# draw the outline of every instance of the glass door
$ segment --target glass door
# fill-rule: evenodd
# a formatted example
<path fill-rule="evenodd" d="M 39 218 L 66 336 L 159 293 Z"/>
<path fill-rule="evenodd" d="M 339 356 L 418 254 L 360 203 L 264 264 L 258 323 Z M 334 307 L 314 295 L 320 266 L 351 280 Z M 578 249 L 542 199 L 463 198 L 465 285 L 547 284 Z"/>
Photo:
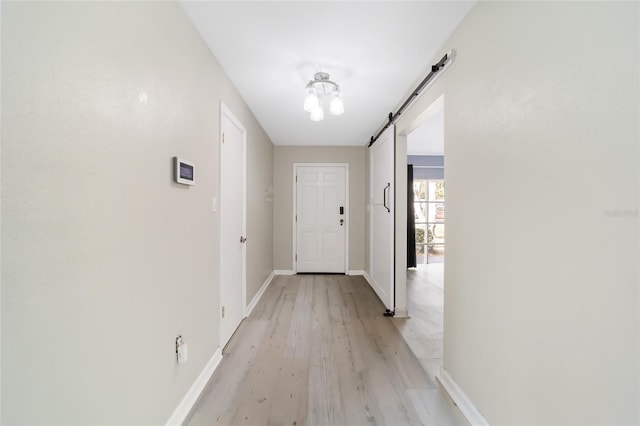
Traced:
<path fill-rule="evenodd" d="M 425 263 L 439 263 L 444 262 L 445 244 L 445 227 L 444 223 L 445 213 L 445 186 L 443 180 L 414 180 L 414 203 L 416 235 L 416 255 L 418 264 Z"/>

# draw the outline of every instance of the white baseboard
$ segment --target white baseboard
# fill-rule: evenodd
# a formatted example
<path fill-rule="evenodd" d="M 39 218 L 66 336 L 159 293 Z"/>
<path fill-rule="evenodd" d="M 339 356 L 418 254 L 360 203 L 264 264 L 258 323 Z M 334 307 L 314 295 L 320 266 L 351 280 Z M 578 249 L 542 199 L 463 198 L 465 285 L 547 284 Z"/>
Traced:
<path fill-rule="evenodd" d="M 245 312 L 245 316 L 248 317 L 252 312 L 276 274 L 275 275 L 275 271 L 272 271 L 256 294 L 252 300 L 246 308 Z"/>
<path fill-rule="evenodd" d="M 480 413 L 471 401 L 458 385 L 443 367 L 436 376 L 437 380 L 440 382 L 451 398 L 460 410 L 471 426 L 489 426 L 489 424 Z"/>
<path fill-rule="evenodd" d="M 366 271 L 363 271 L 363 276 L 369 284 L 371 287 L 371 281 L 370 277 Z"/>
<path fill-rule="evenodd" d="M 364 275 L 365 273 L 365 271 L 363 270 L 349 270 L 347 273 L 347 275 Z"/>
<path fill-rule="evenodd" d="M 221 348 L 218 348 L 201 372 L 179 404 L 166 424 L 171 426 L 176 425 L 182 425 L 185 420 L 204 389 L 209 380 L 220 363 L 222 359 L 222 355 Z"/>
<path fill-rule="evenodd" d="M 291 270 L 274 270 L 274 275 L 294 275 L 294 272 Z"/>
<path fill-rule="evenodd" d="M 396 309 L 395 312 L 394 318 L 410 318 L 407 309 Z"/>

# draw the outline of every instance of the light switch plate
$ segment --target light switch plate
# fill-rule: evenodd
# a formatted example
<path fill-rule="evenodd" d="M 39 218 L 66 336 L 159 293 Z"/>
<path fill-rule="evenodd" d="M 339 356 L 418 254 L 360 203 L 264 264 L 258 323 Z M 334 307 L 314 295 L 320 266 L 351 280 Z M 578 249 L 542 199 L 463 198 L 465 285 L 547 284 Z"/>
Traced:
<path fill-rule="evenodd" d="M 182 343 L 178 348 L 178 352 L 177 357 L 178 359 L 178 363 L 182 364 L 187 362 L 188 358 L 188 347 L 186 343 Z"/>

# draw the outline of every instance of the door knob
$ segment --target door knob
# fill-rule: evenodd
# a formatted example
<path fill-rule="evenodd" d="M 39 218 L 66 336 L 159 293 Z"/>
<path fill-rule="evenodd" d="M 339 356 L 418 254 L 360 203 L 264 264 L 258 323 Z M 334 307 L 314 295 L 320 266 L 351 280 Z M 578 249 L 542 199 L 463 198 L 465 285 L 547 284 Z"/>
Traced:
<path fill-rule="evenodd" d="M 241 236 L 240 239 L 240 243 L 244 244 L 245 242 L 246 244 L 247 239 L 245 237 Z"/>

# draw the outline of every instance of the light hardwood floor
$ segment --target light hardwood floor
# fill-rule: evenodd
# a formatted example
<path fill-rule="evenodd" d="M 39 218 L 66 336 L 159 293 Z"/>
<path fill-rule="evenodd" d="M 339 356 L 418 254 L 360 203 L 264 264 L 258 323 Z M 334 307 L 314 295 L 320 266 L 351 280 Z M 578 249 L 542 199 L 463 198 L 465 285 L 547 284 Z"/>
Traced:
<path fill-rule="evenodd" d="M 440 370 L 443 364 L 443 343 L 444 263 L 434 263 L 432 264 L 423 264 L 416 268 L 407 270 L 407 306 L 410 318 L 393 318 L 394 323 L 415 355 L 428 373 L 431 379 L 435 381 L 435 376 Z"/>
<path fill-rule="evenodd" d="M 251 315 L 245 319 L 223 352 L 223 359 L 191 413 L 190 425 L 232 424 L 237 425 L 445 425 L 460 423 L 440 387 L 429 376 L 403 339 L 391 319 L 383 317 L 384 307 L 364 279 L 358 276 L 321 275 L 276 276 Z"/>

